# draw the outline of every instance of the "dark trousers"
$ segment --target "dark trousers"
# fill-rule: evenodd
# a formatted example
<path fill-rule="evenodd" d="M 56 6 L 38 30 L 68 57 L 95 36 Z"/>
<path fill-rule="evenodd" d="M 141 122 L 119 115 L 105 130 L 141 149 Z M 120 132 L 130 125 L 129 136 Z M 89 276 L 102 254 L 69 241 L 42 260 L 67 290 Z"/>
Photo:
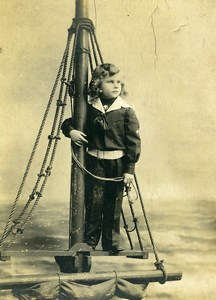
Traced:
<path fill-rule="evenodd" d="M 85 222 L 85 242 L 91 246 L 96 246 L 98 243 L 102 233 L 102 248 L 109 251 L 112 246 L 118 246 L 120 237 L 120 220 L 122 204 L 123 192 L 124 187 L 123 182 L 109 182 L 96 179 L 89 175 L 86 175 L 86 190 L 85 205 L 86 209 Z M 112 160 L 102 160 L 87 154 L 86 161 L 86 166 L 88 170 L 96 176 L 105 177 L 118 177 L 123 175 L 123 158 Z"/>

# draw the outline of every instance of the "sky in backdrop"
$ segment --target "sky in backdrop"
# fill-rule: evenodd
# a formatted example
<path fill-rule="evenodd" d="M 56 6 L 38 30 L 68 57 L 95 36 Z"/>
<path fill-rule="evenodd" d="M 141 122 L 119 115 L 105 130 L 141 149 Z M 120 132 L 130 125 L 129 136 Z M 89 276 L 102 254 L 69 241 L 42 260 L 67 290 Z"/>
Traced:
<path fill-rule="evenodd" d="M 216 30 L 216 3 L 212 0 L 199 0 L 183 1 L 165 0 L 152 1 L 89 0 L 89 15 L 96 27 L 96 32 L 103 56 L 105 61 L 114 63 L 122 70 L 129 95 L 127 100 L 136 111 L 141 124 L 142 150 L 141 158 L 137 166 L 137 173 L 146 198 L 154 200 L 167 199 L 173 200 L 190 199 L 215 199 L 215 188 L 216 161 L 215 157 L 216 137 L 216 122 L 215 118 L 216 104 L 215 98 L 216 92 Z M 0 191 L 1 201 L 11 201 L 17 190 L 36 136 L 58 69 L 66 43 L 67 33 L 75 13 L 73 0 L 48 0 L 44 1 L 22 0 L 2 0 L 0 14 L 0 134 Z M 63 138 L 59 147 L 55 167 L 48 191 L 52 197 L 69 193 L 70 163 L 70 152 L 68 140 Z M 47 144 L 47 139 L 39 147 L 39 153 L 44 152 Z M 41 161 L 36 159 L 36 170 Z M 48 128 L 51 123 L 52 116 L 48 122 Z M 70 113 L 68 108 L 66 115 Z"/>

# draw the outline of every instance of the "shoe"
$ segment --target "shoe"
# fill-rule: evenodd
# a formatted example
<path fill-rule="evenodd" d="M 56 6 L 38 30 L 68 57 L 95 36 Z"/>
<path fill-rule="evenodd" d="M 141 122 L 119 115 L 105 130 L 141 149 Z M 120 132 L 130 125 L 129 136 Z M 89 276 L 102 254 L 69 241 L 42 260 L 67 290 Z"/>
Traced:
<path fill-rule="evenodd" d="M 91 248 L 93 249 L 91 250 L 95 250 L 95 249 L 97 245 L 93 245 L 88 243 L 86 244 Z"/>
<path fill-rule="evenodd" d="M 118 255 L 119 252 L 124 250 L 122 247 L 118 246 L 112 246 L 110 250 L 110 255 Z"/>
<path fill-rule="evenodd" d="M 103 247 L 103 249 L 102 247 L 103 251 L 110 251 L 110 247 Z"/>

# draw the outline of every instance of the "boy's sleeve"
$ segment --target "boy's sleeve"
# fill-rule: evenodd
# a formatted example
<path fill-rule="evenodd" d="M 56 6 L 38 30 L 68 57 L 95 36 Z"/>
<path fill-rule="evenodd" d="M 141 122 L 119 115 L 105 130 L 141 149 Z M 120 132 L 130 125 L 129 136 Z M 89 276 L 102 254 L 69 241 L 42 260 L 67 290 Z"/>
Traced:
<path fill-rule="evenodd" d="M 125 159 L 125 163 L 124 172 L 127 173 L 134 174 L 135 170 L 135 164 L 138 160 L 140 156 L 141 148 L 141 142 L 139 134 L 139 122 L 133 109 L 130 108 L 127 112 L 126 114 L 125 123 L 125 139 L 126 137 L 125 144 L 126 150 Z"/>
<path fill-rule="evenodd" d="M 63 133 L 66 137 L 70 137 L 69 132 L 70 134 L 70 131 L 74 129 L 73 124 L 72 118 L 69 118 L 65 120 L 62 124 L 61 129 Z"/>

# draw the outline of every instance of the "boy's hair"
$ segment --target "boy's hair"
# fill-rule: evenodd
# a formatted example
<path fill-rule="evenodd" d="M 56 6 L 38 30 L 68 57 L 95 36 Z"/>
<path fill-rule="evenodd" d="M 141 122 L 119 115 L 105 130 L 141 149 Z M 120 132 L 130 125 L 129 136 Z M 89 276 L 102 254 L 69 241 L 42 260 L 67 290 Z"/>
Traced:
<path fill-rule="evenodd" d="M 102 80 L 108 76 L 112 76 L 119 73 L 121 71 L 113 64 L 106 63 L 104 64 L 99 65 L 93 70 L 92 74 L 92 78 L 91 81 L 89 85 L 88 94 L 93 98 L 98 98 L 100 95 L 101 91 L 100 87 L 101 87 Z M 127 93 L 124 86 L 125 86 L 123 82 L 121 82 L 121 91 L 120 95 L 122 96 L 126 96 L 128 94 Z"/>

